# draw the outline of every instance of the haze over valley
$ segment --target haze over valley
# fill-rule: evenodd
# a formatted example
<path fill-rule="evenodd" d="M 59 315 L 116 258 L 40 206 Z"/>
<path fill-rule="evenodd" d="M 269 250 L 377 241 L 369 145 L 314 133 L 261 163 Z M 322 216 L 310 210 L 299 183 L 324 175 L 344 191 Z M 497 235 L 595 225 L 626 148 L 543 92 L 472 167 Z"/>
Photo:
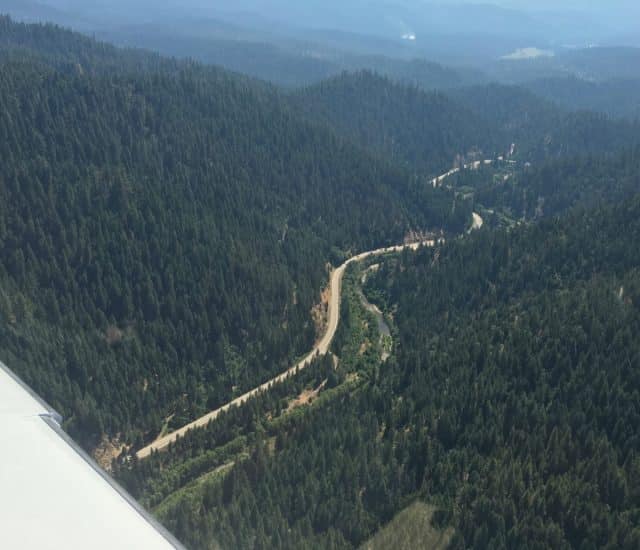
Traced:
<path fill-rule="evenodd" d="M 169 546 L 202 549 L 497 548 L 640 548 L 640 112 L 640 8 L 635 1 L 449 1 L 133 0 L 0 0 L 0 356 L 3 385 L 16 384 L 47 411 L 39 415 L 51 426 L 41 457 L 54 456 L 46 445 L 75 446 L 72 456 L 126 503 L 127 510 Z M 28 493 L 72 519 L 76 508 L 116 534 L 121 527 L 101 512 L 102 497 L 75 502 L 30 481 L 26 465 L 4 463 L 27 491 L 0 497 L 0 513 L 21 520 L 8 522 L 8 540 L 19 540 L 23 522 L 44 525 L 48 517 L 29 514 Z M 25 450 L 24 414 L 8 406 L 0 412 L 0 431 L 16 454 Z M 32 456 L 40 480 L 48 480 L 50 463 Z M 57 485 L 76 481 L 70 466 Z"/>

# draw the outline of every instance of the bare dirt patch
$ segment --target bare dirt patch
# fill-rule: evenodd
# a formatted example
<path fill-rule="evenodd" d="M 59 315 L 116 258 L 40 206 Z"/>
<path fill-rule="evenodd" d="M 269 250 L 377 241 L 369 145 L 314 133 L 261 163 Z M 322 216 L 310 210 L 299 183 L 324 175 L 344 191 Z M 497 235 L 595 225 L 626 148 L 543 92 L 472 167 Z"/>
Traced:
<path fill-rule="evenodd" d="M 327 287 L 322 290 L 319 303 L 313 306 L 311 310 L 311 315 L 314 325 L 316 338 L 316 342 L 320 340 L 324 334 L 325 334 L 328 320 L 328 308 L 331 296 L 331 291 L 330 287 Z"/>
<path fill-rule="evenodd" d="M 115 325 L 109 325 L 105 330 L 102 336 L 109 346 L 113 346 L 132 338 L 135 337 L 135 331 L 133 325 L 130 324 L 122 328 Z"/>
<path fill-rule="evenodd" d="M 119 435 L 112 439 L 110 439 L 105 435 L 103 435 L 101 442 L 93 451 L 93 457 L 102 469 L 108 472 L 112 472 L 112 461 L 118 457 L 123 452 L 128 451 L 129 446 L 120 442 Z"/>
<path fill-rule="evenodd" d="M 409 230 L 405 235 L 403 242 L 407 244 L 418 242 L 423 242 L 432 240 L 436 240 L 442 236 L 442 232 L 423 231 Z"/>
<path fill-rule="evenodd" d="M 122 341 L 124 334 L 121 329 L 114 325 L 110 325 L 105 332 L 105 339 L 109 345 L 113 345 Z"/>
<path fill-rule="evenodd" d="M 144 447 L 136 452 L 136 456 L 140 459 L 148 457 L 153 450 L 163 449 L 190 430 L 195 428 L 204 426 L 234 405 L 239 406 L 260 393 L 269 390 L 273 385 L 278 384 L 309 366 L 313 357 L 327 354 L 338 327 L 340 308 L 340 292 L 342 277 L 349 264 L 361 261 L 370 257 L 399 252 L 406 249 L 416 250 L 422 246 L 435 246 L 436 242 L 430 239 L 430 241 L 418 242 L 381 248 L 361 253 L 350 258 L 331 272 L 329 286 L 326 293 L 330 307 L 325 315 L 327 328 L 323 335 L 318 340 L 309 354 L 285 371 L 257 387 L 233 399 L 224 405 L 207 413 L 187 424 Z"/>
<path fill-rule="evenodd" d="M 327 382 L 326 378 L 317 388 L 313 389 L 306 389 L 301 392 L 298 397 L 289 402 L 289 403 L 285 412 L 289 412 L 299 407 L 311 404 L 320 392 L 325 386 Z"/>

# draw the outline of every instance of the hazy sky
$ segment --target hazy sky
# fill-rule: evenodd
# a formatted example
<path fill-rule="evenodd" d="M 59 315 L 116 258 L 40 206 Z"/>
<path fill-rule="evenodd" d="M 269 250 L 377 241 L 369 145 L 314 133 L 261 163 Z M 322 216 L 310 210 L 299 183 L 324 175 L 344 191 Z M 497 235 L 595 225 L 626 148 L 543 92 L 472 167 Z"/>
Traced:
<path fill-rule="evenodd" d="M 533 12 L 540 11 L 570 11 L 611 14 L 617 18 L 627 17 L 631 14 L 640 14 L 640 0 L 634 0 L 383 0 L 341 0 L 340 4 L 347 6 L 351 4 L 360 5 L 370 3 L 391 5 L 396 4 L 414 6 L 433 4 L 447 5 L 474 4 L 491 4 Z M 122 4 L 130 6 L 141 5 L 159 5 L 184 6 L 186 10 L 191 6 L 196 6 L 216 9 L 223 6 L 232 9 L 236 5 L 255 5 L 267 8 L 271 4 L 281 5 L 283 2 L 276 0 L 246 0 L 242 1 L 232 0 L 156 0 L 152 3 L 148 0 L 129 0 L 125 2 L 117 0 L 89 0 L 40 0 L 40 2 L 64 8 L 71 9 L 83 6 L 87 8 L 92 4 L 97 5 Z M 308 0 L 290 0 L 290 5 L 295 5 L 302 1 L 307 4 Z M 333 3 L 328 0 L 327 4 Z"/>
<path fill-rule="evenodd" d="M 601 17 L 603 16 L 613 21 L 629 23 L 628 19 L 631 17 L 640 16 L 640 2 L 637 0 L 564 0 L 560 1 L 546 0 L 497 0 L 493 3 L 507 7 L 535 12 L 536 11 L 571 11 L 595 14 Z"/>
<path fill-rule="evenodd" d="M 632 10 L 637 12 L 638 4 L 637 0 L 563 0 L 560 2 L 556 0 L 495 0 L 495 4 L 531 10 L 544 9 L 569 9 L 579 11 L 615 11 Z M 455 0 L 443 0 L 451 3 Z"/>
<path fill-rule="evenodd" d="M 552 25 L 559 22 L 548 17 L 548 12 L 564 14 L 563 26 L 576 28 L 592 23 L 603 31 L 630 33 L 634 30 L 640 31 L 640 0 L 39 0 L 40 2 L 61 8 L 73 13 L 89 13 L 96 10 L 101 10 L 124 18 L 156 14 L 170 8 L 173 12 L 188 15 L 198 12 L 214 14 L 221 11 L 255 13 L 266 17 L 301 22 L 312 22 L 316 19 L 322 20 L 323 25 L 337 20 L 337 15 L 343 16 L 348 15 L 357 26 L 359 20 L 378 17 L 383 13 L 388 17 L 393 14 L 395 4 L 412 12 L 425 14 L 429 20 L 429 5 L 453 6 L 459 7 L 466 4 L 494 5 L 532 13 L 547 12 L 546 20 Z M 461 12 L 459 11 L 444 20 L 452 25 Z M 573 21 L 571 13 L 579 15 Z"/>

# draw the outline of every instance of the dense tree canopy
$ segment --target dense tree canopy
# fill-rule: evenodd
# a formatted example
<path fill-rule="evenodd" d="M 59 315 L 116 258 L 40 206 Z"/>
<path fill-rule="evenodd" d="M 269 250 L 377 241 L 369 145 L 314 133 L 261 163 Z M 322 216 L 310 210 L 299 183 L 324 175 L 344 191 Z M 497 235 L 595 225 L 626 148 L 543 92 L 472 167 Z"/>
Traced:
<path fill-rule="evenodd" d="M 394 84 L 371 74 L 346 75 L 289 97 L 268 86 L 218 69 L 110 47 L 51 26 L 18 25 L 3 17 L 0 30 L 0 358 L 67 417 L 65 427 L 89 449 L 106 435 L 136 446 L 165 430 L 177 427 L 286 368 L 318 335 L 310 313 L 327 278 L 327 262 L 338 264 L 354 252 L 401 241 L 409 231 L 445 229 L 447 244 L 374 260 L 379 266 L 352 266 L 345 279 L 340 328 L 331 355 L 317 359 L 309 369 L 142 462 L 125 455 L 113 465 L 120 480 L 192 548 L 355 548 L 416 498 L 437 506 L 436 523 L 454 527 L 453 548 L 638 548 L 640 518 L 640 210 L 637 126 L 586 113 L 568 114 L 525 93 L 495 86 L 461 91 L 454 100 Z M 449 167 L 454 157 L 472 147 L 490 148 L 514 140 L 525 158 L 548 161 L 497 180 L 493 175 L 433 189 L 426 173 Z M 467 226 L 474 203 L 528 223 L 457 237 Z M 392 335 L 382 340 L 360 294 L 360 286 L 385 313 Z"/>
<path fill-rule="evenodd" d="M 568 109 L 587 109 L 619 117 L 640 118 L 640 98 L 637 93 L 640 88 L 640 79 L 615 79 L 602 82 L 594 82 L 570 76 L 563 78 L 551 78 L 536 80 L 526 84 L 527 88 L 538 95 L 545 97 Z"/>
<path fill-rule="evenodd" d="M 465 185 L 473 189 L 475 202 L 494 212 L 505 213 L 517 220 L 529 221 L 560 214 L 577 205 L 588 207 L 604 203 L 616 203 L 630 198 L 640 190 L 640 150 L 636 147 L 619 153 L 604 155 L 591 155 L 544 162 L 513 174 L 506 178 L 498 176 L 490 169 L 480 174 L 460 174 L 453 178 L 455 188 Z M 486 221 L 490 221 L 489 211 Z"/>
<path fill-rule="evenodd" d="M 103 434 L 123 434 L 128 441 L 142 430 L 153 435 L 171 414 L 175 426 L 285 367 L 292 358 L 309 348 L 315 336 L 310 313 L 326 277 L 325 262 L 340 261 L 344 253 L 399 241 L 409 229 L 448 224 L 451 199 L 446 192 L 418 188 L 406 173 L 368 155 L 327 131 L 299 120 L 274 92 L 222 71 L 187 64 L 130 73 L 127 63 L 119 75 L 103 69 L 102 59 L 88 52 L 86 63 L 98 69 L 73 71 L 17 54 L 4 61 L 0 75 L 1 208 L 0 243 L 4 322 L 1 336 L 3 359 L 69 418 L 69 430 L 88 444 Z M 49 27 L 15 26 L 3 20 L 9 31 L 35 37 L 33 54 L 54 35 L 63 43 L 81 41 L 74 35 Z M 453 225 L 467 223 L 461 216 Z"/>
<path fill-rule="evenodd" d="M 428 174 L 442 173 L 451 168 L 456 158 L 473 150 L 480 149 L 490 156 L 507 150 L 511 142 L 494 130 L 494 126 L 480 116 L 461 106 L 441 93 L 423 91 L 415 86 L 401 85 L 369 72 L 347 73 L 298 92 L 291 99 L 307 117 L 327 124 L 364 147 L 401 163 L 415 171 Z"/>
<path fill-rule="evenodd" d="M 401 164 L 418 173 L 432 176 L 445 172 L 462 158 L 495 158 L 506 155 L 513 142 L 517 156 L 522 163 L 530 161 L 535 163 L 586 154 L 614 153 L 622 148 L 640 145 L 640 123 L 613 119 L 591 112 L 569 112 L 516 86 L 488 85 L 454 89 L 443 92 L 426 92 L 415 85 L 408 86 L 365 71 L 353 74 L 346 73 L 292 94 L 292 102 L 307 118 L 327 125 L 367 149 Z"/>
<path fill-rule="evenodd" d="M 497 132 L 503 132 L 506 138 L 515 144 L 522 160 L 538 162 L 542 160 L 595 153 L 614 152 L 640 143 L 640 123 L 636 121 L 613 119 L 604 114 L 587 111 L 567 112 L 548 100 L 542 99 L 521 87 L 490 84 L 452 90 L 448 94 L 458 102 L 494 125 Z"/>
<path fill-rule="evenodd" d="M 214 539 L 224 547 L 355 548 L 412 498 L 421 497 L 440 504 L 439 521 L 455 526 L 453 548 L 635 547 L 638 542 L 640 479 L 640 354 L 634 334 L 640 329 L 640 275 L 638 271 L 640 224 L 639 196 L 629 204 L 577 209 L 565 216 L 509 231 L 483 231 L 440 247 L 387 259 L 368 279 L 367 294 L 394 317 L 394 353 L 387 363 L 349 351 L 343 333 L 334 347 L 347 365 L 356 365 L 359 382 L 319 404 L 296 421 L 268 427 L 263 436 L 276 438 L 275 450 L 257 440 L 254 452 L 233 465 L 223 480 L 204 482 L 201 490 L 192 489 L 157 509 L 164 521 L 193 547 L 208 548 Z M 180 454 L 195 457 L 230 440 L 225 421 L 185 439 L 177 450 L 124 472 L 133 489 L 158 478 Z M 257 424 L 274 405 L 244 411 L 241 422 L 232 419 L 230 426 L 244 426 L 253 418 Z M 345 311 L 348 332 L 358 332 L 362 320 Z"/>

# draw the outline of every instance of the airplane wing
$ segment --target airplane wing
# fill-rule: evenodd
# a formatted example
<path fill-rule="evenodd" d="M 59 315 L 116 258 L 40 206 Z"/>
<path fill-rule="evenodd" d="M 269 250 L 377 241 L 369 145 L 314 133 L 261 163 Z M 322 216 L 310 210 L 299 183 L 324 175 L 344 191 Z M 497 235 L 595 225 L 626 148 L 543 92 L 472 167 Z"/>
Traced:
<path fill-rule="evenodd" d="M 4 365 L 0 363 L 0 482 L 0 547 L 19 550 L 42 549 L 151 549 L 182 548 L 179 542 L 143 510 L 139 504 L 86 454 L 71 439 L 60 427 L 61 417 Z"/>

